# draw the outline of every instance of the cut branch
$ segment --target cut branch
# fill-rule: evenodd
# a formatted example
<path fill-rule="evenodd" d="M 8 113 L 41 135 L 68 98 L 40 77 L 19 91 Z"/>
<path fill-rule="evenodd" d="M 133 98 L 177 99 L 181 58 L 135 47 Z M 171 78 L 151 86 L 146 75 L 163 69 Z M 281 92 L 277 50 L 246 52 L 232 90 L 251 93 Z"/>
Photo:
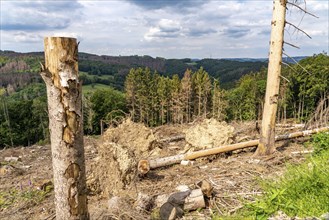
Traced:
<path fill-rule="evenodd" d="M 145 170 L 148 170 L 166 166 L 180 163 L 181 160 L 192 160 L 198 158 L 217 154 L 236 150 L 241 149 L 247 148 L 255 146 L 259 144 L 259 140 L 250 140 L 252 141 L 243 142 L 230 145 L 226 145 L 214 148 L 199 151 L 183 154 L 176 155 L 168 157 L 161 158 L 148 160 L 143 160 L 143 165 L 144 170 L 140 170 L 140 167 L 138 167 L 139 171 L 145 174 Z M 329 126 L 326 127 L 310 130 L 301 131 L 283 135 L 276 136 L 274 141 L 278 141 L 285 140 L 299 137 L 308 136 L 320 132 L 329 131 Z M 146 165 L 148 169 L 144 169 Z"/>
<path fill-rule="evenodd" d="M 295 25 L 287 21 L 285 23 L 293 27 L 297 30 L 305 34 L 305 35 L 311 39 L 312 39 L 312 37 L 304 31 Z"/>

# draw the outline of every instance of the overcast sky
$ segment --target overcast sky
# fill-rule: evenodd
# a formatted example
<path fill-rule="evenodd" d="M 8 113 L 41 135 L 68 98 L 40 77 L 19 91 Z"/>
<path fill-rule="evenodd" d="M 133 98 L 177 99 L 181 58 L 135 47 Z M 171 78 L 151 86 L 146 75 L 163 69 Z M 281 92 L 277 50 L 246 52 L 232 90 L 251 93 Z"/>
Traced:
<path fill-rule="evenodd" d="M 268 57 L 268 49 L 270 34 L 272 11 L 272 0 L 266 0 L 111 0 L 94 1 L 76 0 L 58 1 L 54 0 L 40 1 L 26 1 L 0 0 L 1 8 L 1 50 L 13 50 L 21 52 L 43 51 L 43 37 L 48 36 L 63 36 L 76 37 L 80 42 L 79 51 L 103 55 L 149 55 L 154 57 L 177 58 L 235 58 L 240 57 L 261 58 Z M 300 46 L 301 50 L 285 46 L 285 50 L 290 56 L 311 55 L 329 50 L 328 36 L 329 22 L 329 0 L 306 0 L 306 7 L 308 11 L 318 16 L 318 19 L 304 14 L 295 8 L 288 7 L 287 20 L 299 27 L 311 35 L 313 39 L 309 39 L 300 32 L 286 25 L 285 41 Z M 304 8 L 305 4 L 303 0 L 299 0 L 299 5 Z"/>

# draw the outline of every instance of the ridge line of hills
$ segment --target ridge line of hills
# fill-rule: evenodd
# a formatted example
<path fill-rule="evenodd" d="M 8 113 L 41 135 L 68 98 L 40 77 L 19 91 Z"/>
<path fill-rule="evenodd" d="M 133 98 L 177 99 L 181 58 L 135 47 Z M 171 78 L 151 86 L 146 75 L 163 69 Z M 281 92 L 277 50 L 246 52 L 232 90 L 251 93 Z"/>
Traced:
<path fill-rule="evenodd" d="M 85 84 L 90 84 L 97 83 L 109 85 L 119 90 L 123 90 L 124 81 L 126 76 L 131 68 L 147 67 L 154 71 L 156 71 L 161 75 L 172 77 L 175 73 L 181 78 L 186 70 L 190 68 L 193 72 L 202 67 L 208 72 L 210 76 L 219 80 L 223 88 L 229 88 L 233 86 L 235 82 L 241 78 L 242 76 L 251 72 L 256 72 L 263 68 L 267 67 L 267 58 L 230 58 L 216 59 L 212 58 L 196 59 L 187 58 L 181 59 L 169 59 L 158 57 L 154 58 L 146 55 L 142 56 L 119 56 L 97 55 L 83 52 L 79 52 L 79 70 Z M 1 78 L 4 73 L 15 73 L 19 72 L 34 73 L 38 72 L 40 68 L 39 62 L 42 62 L 44 58 L 44 52 L 30 52 L 24 53 L 5 50 L 0 51 L 0 81 L 6 80 Z M 295 57 L 294 59 L 298 61 L 306 57 Z M 6 86 L 6 82 L 1 82 L 0 86 Z M 284 62 L 293 62 L 293 60 L 289 59 Z"/>

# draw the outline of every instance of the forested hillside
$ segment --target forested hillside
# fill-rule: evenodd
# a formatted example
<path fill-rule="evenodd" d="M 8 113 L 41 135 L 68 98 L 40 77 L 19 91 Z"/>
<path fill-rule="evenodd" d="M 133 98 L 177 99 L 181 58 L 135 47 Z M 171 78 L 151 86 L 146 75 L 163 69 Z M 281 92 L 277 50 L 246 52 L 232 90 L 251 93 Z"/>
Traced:
<path fill-rule="evenodd" d="M 155 72 L 151 72 L 150 69 L 132 69 L 127 77 L 125 86 L 127 102 L 131 116 L 136 121 L 143 122 L 151 126 L 167 123 L 188 123 L 200 117 L 212 117 L 220 120 L 259 120 L 263 111 L 265 91 L 266 87 L 267 68 L 263 68 L 259 71 L 251 72 L 241 77 L 232 89 L 226 90 L 222 88 L 221 82 L 211 77 L 209 73 L 202 67 L 195 71 L 187 70 L 181 80 L 177 74 L 170 77 L 161 76 Z M 278 95 L 278 120 L 285 120 L 289 118 L 293 118 L 300 122 L 305 122 L 311 117 L 320 100 L 324 100 L 329 93 L 329 57 L 325 54 L 320 54 L 302 60 L 297 64 L 289 66 L 283 67 L 282 72 L 281 89 Z"/>
<path fill-rule="evenodd" d="M 258 71 L 263 67 L 267 65 L 265 62 L 257 61 L 239 61 L 219 59 L 204 59 L 196 61 L 188 58 L 184 59 L 175 59 L 155 58 L 148 56 L 101 56 L 84 53 L 79 53 L 79 70 L 82 72 L 81 77 L 85 85 L 98 83 L 108 85 L 119 90 L 123 90 L 124 81 L 131 68 L 148 67 L 153 71 L 157 71 L 160 75 L 171 76 L 177 73 L 181 79 L 186 69 L 190 69 L 194 71 L 202 67 L 213 77 L 220 80 L 223 84 L 229 86 L 243 75 L 252 71 Z M 42 52 L 24 53 L 18 53 L 11 51 L 0 51 L 0 86 L 5 87 L 11 84 L 16 90 L 16 87 L 23 87 L 32 82 L 38 81 L 40 78 L 38 74 L 40 67 L 39 62 L 43 62 L 44 56 Z"/>
<path fill-rule="evenodd" d="M 80 76 L 84 84 L 83 88 L 84 128 L 85 134 L 101 134 L 101 124 L 105 127 L 128 115 L 135 121 L 142 122 L 150 126 L 154 126 L 169 123 L 183 123 L 190 122 L 198 118 L 213 117 L 219 120 L 256 120 L 260 118 L 262 112 L 266 81 L 266 63 L 258 62 L 243 62 L 228 60 L 205 59 L 197 61 L 189 59 L 172 59 L 154 58 L 147 56 L 140 57 L 136 56 L 122 57 L 99 56 L 80 53 L 79 58 Z M 1 51 L 0 64 L 0 147 L 22 145 L 28 145 L 41 141 L 49 141 L 48 121 L 45 86 L 39 75 L 40 64 L 43 60 L 43 53 L 19 53 Z M 293 64 L 289 67 L 283 67 L 279 99 L 278 120 L 293 118 L 300 122 L 305 122 L 311 117 L 320 100 L 324 99 L 329 93 L 329 58 L 327 54 L 319 54 L 303 59 L 297 64 Z"/>

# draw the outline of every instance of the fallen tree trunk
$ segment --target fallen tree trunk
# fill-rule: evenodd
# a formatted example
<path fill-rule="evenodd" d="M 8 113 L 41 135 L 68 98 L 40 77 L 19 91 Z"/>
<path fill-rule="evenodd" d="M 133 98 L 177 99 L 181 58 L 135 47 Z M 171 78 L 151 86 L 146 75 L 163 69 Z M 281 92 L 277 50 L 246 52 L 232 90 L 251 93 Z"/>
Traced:
<path fill-rule="evenodd" d="M 176 155 L 168 157 L 154 159 L 148 160 L 143 160 L 143 167 L 138 167 L 139 173 L 146 174 L 149 170 L 165 166 L 176 164 L 181 162 L 181 160 L 192 160 L 198 158 L 216 154 L 242 149 L 258 145 L 259 140 L 252 140 L 250 141 L 244 142 L 228 145 L 218 147 L 199 151 Z M 329 130 L 329 126 L 325 127 L 311 130 L 307 130 L 283 135 L 276 136 L 274 141 L 278 141 L 285 140 L 299 137 L 308 136 L 320 132 L 327 131 Z M 147 169 L 144 168 L 147 167 Z"/>
<path fill-rule="evenodd" d="M 305 126 L 305 124 L 276 124 L 276 127 L 285 128 L 304 128 Z"/>
<path fill-rule="evenodd" d="M 167 142 L 171 142 L 183 140 L 185 139 L 185 135 L 179 135 L 175 136 L 161 139 L 157 142 L 163 143 Z"/>

